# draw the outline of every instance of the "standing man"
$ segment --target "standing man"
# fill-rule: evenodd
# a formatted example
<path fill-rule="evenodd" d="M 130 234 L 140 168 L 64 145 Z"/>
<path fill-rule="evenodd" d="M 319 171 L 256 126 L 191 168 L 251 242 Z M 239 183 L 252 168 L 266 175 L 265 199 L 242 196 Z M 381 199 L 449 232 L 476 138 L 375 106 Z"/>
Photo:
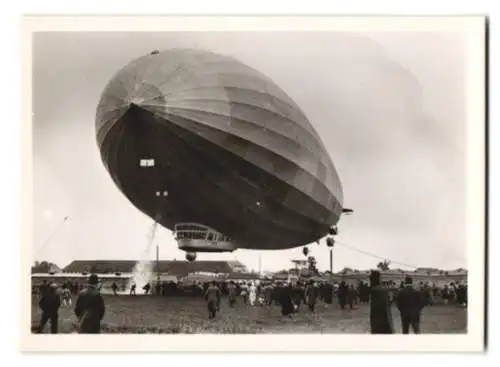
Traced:
<path fill-rule="evenodd" d="M 444 289 L 442 291 L 442 297 L 445 305 L 447 305 L 450 298 L 451 298 L 450 291 L 447 284 L 445 284 Z"/>
<path fill-rule="evenodd" d="M 39 287 L 39 294 L 41 298 L 49 289 L 49 285 L 47 284 L 47 280 L 43 280 L 43 282 Z"/>
<path fill-rule="evenodd" d="M 270 306 L 272 302 L 273 298 L 272 299 L 273 293 L 273 286 L 269 283 L 264 286 L 264 300 L 266 305 Z"/>
<path fill-rule="evenodd" d="M 58 312 L 61 303 L 60 298 L 57 292 L 57 286 L 54 284 L 50 284 L 42 294 L 39 304 L 40 309 L 42 310 L 42 314 L 40 324 L 38 328 L 37 333 L 42 333 L 46 324 L 50 319 L 51 329 L 51 333 L 55 335 L 58 331 Z"/>
<path fill-rule="evenodd" d="M 333 298 L 333 287 L 331 283 L 329 282 L 328 282 L 324 284 L 323 289 L 323 298 L 326 304 L 332 304 Z"/>
<path fill-rule="evenodd" d="M 232 280 L 229 282 L 228 289 L 228 299 L 229 305 L 232 309 L 235 306 L 238 293 L 238 289 Z"/>
<path fill-rule="evenodd" d="M 341 282 L 338 289 L 338 301 L 341 308 L 343 311 L 345 308 L 345 306 L 347 302 L 348 291 L 348 287 L 345 282 L 346 281 L 341 281 Z"/>
<path fill-rule="evenodd" d="M 409 334 L 409 328 L 411 324 L 414 334 L 420 334 L 420 320 L 421 312 L 424 306 L 424 291 L 419 291 L 413 288 L 413 281 L 411 277 L 407 276 L 405 279 L 405 287 L 398 293 L 396 301 L 397 307 L 401 314 L 402 328 L 403 334 Z"/>
<path fill-rule="evenodd" d="M 297 281 L 293 287 L 293 296 L 292 298 L 295 312 L 298 312 L 301 305 L 303 301 L 305 304 L 305 299 L 306 295 L 305 293 L 305 289 L 300 281 Z"/>
<path fill-rule="evenodd" d="M 305 295 L 308 307 L 309 307 L 310 311 L 315 312 L 315 306 L 317 301 L 318 295 L 318 288 L 317 284 L 316 284 L 311 281 L 306 287 L 305 291 Z"/>
<path fill-rule="evenodd" d="M 272 304 L 274 301 L 274 305 L 280 305 L 281 303 L 281 293 L 283 289 L 283 285 L 279 282 L 275 282 L 274 286 L 273 284 L 271 299 L 272 297 Z"/>
<path fill-rule="evenodd" d="M 79 333 L 86 334 L 95 334 L 100 333 L 101 321 L 103 319 L 105 312 L 105 306 L 103 298 L 98 289 L 99 280 L 97 275 L 93 274 L 89 276 L 87 288 L 82 291 L 78 297 L 75 308 L 75 314 L 79 322 Z"/>
<path fill-rule="evenodd" d="M 351 309 L 355 308 L 356 300 L 357 296 L 356 293 L 356 289 L 355 289 L 353 284 L 351 284 L 348 286 L 347 293 L 347 303 Z"/>
<path fill-rule="evenodd" d="M 205 298 L 207 302 L 207 306 L 209 313 L 209 319 L 211 319 L 215 318 L 219 303 L 220 303 L 220 291 L 218 287 L 216 285 L 215 281 L 212 281 L 210 285 L 207 289 L 205 296 Z"/>
<path fill-rule="evenodd" d="M 389 302 L 389 297 L 388 290 L 380 285 L 380 271 L 372 271 L 370 275 L 371 289 L 370 300 L 371 298 L 370 309 L 370 316 L 371 334 L 390 334 L 394 333 L 391 309 Z"/>
<path fill-rule="evenodd" d="M 282 287 L 281 288 L 279 292 L 279 304 L 280 302 L 282 316 L 287 316 L 291 318 L 294 311 L 293 297 L 294 295 L 292 286 L 289 282 L 286 286 Z"/>
<path fill-rule="evenodd" d="M 148 281 L 148 283 L 146 283 L 146 286 L 145 284 L 143 288 L 144 292 L 144 295 L 149 295 L 149 293 L 151 289 L 151 285 Z"/>
<path fill-rule="evenodd" d="M 243 283 L 241 286 L 241 295 L 243 299 L 243 303 L 246 305 L 248 304 L 248 287 L 246 283 Z"/>

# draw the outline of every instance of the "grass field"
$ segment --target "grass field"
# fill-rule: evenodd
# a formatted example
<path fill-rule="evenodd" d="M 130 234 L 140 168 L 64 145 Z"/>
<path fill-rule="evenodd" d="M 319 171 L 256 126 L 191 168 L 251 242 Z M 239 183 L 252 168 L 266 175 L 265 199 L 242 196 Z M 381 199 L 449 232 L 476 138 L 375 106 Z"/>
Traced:
<path fill-rule="evenodd" d="M 243 305 L 240 300 L 236 308 L 230 309 L 225 298 L 221 303 L 221 311 L 215 320 L 208 320 L 205 300 L 201 298 L 180 298 L 145 296 L 105 296 L 106 314 L 103 320 L 102 333 L 347 333 L 356 334 L 369 332 L 369 306 L 363 305 L 354 310 L 341 310 L 337 304 L 326 306 L 323 302 L 318 302 L 316 314 L 311 313 L 303 304 L 298 313 L 294 314 L 292 319 L 281 317 L 279 306 L 251 307 Z M 467 325 L 467 309 L 453 305 L 438 305 L 425 308 L 422 314 L 421 328 L 423 333 L 466 333 Z M 75 319 L 72 308 L 61 306 L 59 317 L 59 333 L 73 333 Z M 32 326 L 38 325 L 40 317 L 36 299 L 34 297 L 32 311 Z M 401 333 L 399 313 L 393 305 L 393 319 L 396 332 Z M 46 325 L 45 332 L 49 332 L 50 326 Z"/>

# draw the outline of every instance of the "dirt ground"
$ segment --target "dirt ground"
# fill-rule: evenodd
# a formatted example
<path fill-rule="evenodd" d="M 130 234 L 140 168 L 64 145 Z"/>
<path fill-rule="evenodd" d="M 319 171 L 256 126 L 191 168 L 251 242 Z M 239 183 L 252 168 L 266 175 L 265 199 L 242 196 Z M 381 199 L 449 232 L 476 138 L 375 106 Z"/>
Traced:
<path fill-rule="evenodd" d="M 337 304 L 327 305 L 319 301 L 316 312 L 312 313 L 303 305 L 291 319 L 282 317 L 278 306 L 251 307 L 243 305 L 241 299 L 234 309 L 228 306 L 226 298 L 222 300 L 220 312 L 215 320 L 209 320 L 205 301 L 201 298 L 184 298 L 144 296 L 105 296 L 106 314 L 103 320 L 102 333 L 333 333 L 344 333 L 357 334 L 369 332 L 369 305 L 361 305 L 355 310 L 341 310 Z M 454 305 L 436 305 L 427 307 L 423 310 L 421 324 L 422 333 L 467 333 L 467 309 Z M 73 307 L 68 308 L 61 305 L 59 316 L 59 333 L 70 333 L 75 331 Z M 41 315 L 37 305 L 37 299 L 33 297 L 32 318 L 32 327 L 37 326 Z M 392 313 L 396 333 L 401 333 L 400 316 L 394 305 Z M 50 332 L 50 325 L 46 325 L 44 332 Z"/>

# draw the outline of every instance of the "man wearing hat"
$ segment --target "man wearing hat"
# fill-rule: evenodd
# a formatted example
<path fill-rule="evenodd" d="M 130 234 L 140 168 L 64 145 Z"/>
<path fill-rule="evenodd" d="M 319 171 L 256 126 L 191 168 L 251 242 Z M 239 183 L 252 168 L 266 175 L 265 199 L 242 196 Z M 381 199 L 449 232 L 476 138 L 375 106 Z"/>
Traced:
<path fill-rule="evenodd" d="M 318 288 L 318 284 L 312 281 L 309 281 L 308 284 L 305 289 L 305 293 L 307 304 L 309 308 L 310 311 L 315 312 L 315 307 L 317 300 L 319 291 Z"/>
<path fill-rule="evenodd" d="M 58 313 L 61 303 L 59 295 L 57 292 L 57 284 L 51 283 L 46 289 L 42 295 L 41 300 L 40 298 L 39 306 L 42 311 L 41 321 L 37 330 L 37 333 L 42 333 L 46 324 L 50 319 L 51 327 L 51 333 L 56 334 L 58 331 Z"/>
<path fill-rule="evenodd" d="M 371 290 L 370 299 L 371 297 L 370 310 L 370 316 L 371 334 L 391 334 L 394 332 L 391 308 L 389 302 L 389 295 L 388 290 L 380 285 L 380 272 L 376 271 L 372 271 L 370 275 Z"/>
<path fill-rule="evenodd" d="M 220 290 L 217 286 L 215 281 L 212 281 L 205 294 L 205 298 L 207 302 L 207 306 L 209 313 L 209 319 L 214 319 L 216 316 L 216 312 L 218 311 L 220 302 L 221 294 Z"/>
<path fill-rule="evenodd" d="M 294 295 L 294 291 L 292 286 L 290 282 L 288 284 L 280 287 L 280 290 L 278 294 L 279 298 L 279 303 L 281 307 L 281 310 L 282 316 L 287 316 L 291 318 L 294 311 L 295 306 L 293 302 Z"/>
<path fill-rule="evenodd" d="M 413 288 L 413 279 L 407 275 L 405 278 L 405 287 L 399 291 L 396 301 L 397 308 L 400 312 L 402 324 L 402 330 L 403 334 L 408 334 L 410 325 L 411 325 L 414 333 L 416 334 L 420 333 L 420 317 L 422 309 L 424 305 L 423 293 Z"/>
<path fill-rule="evenodd" d="M 100 324 L 105 312 L 105 306 L 103 298 L 98 289 L 99 280 L 97 274 L 93 274 L 89 276 L 87 288 L 80 293 L 77 300 L 75 308 L 75 315 L 77 316 L 79 323 L 79 333 L 100 333 Z"/>

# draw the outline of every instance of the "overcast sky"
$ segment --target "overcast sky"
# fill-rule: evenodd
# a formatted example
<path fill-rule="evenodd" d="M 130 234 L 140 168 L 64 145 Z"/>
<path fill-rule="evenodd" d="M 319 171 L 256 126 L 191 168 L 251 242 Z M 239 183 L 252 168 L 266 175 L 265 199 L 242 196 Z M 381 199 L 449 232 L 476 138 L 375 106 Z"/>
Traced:
<path fill-rule="evenodd" d="M 100 159 L 94 128 L 96 108 L 101 92 L 114 73 L 133 59 L 157 49 L 177 47 L 196 47 L 233 56 L 269 76 L 301 107 L 321 137 L 338 171 L 344 190 L 345 206 L 355 210 L 355 214 L 341 218 L 338 240 L 345 244 L 404 264 L 455 269 L 466 266 L 464 156 L 465 110 L 464 105 L 465 33 L 375 33 L 365 34 L 343 33 L 171 33 L 43 33 L 34 36 L 33 64 L 34 244 L 36 260 L 50 260 L 62 267 L 74 259 L 138 259 L 143 256 L 152 220 L 132 206 L 111 180 Z M 198 259 L 237 259 L 256 270 L 260 253 L 264 270 L 277 270 L 291 267 L 291 259 L 303 259 L 302 248 L 283 251 L 261 251 L 239 250 L 231 254 L 199 254 Z M 361 269 L 374 268 L 379 260 L 339 244 L 334 250 L 334 270 L 347 266 Z M 154 243 L 160 246 L 160 259 L 185 259 L 169 231 L 160 227 Z M 328 249 L 323 245 L 310 245 L 311 254 L 317 258 L 320 270 L 329 267 Z M 65 216 L 70 216 L 45 246 Z M 154 260 L 154 250 L 147 256 Z"/>

